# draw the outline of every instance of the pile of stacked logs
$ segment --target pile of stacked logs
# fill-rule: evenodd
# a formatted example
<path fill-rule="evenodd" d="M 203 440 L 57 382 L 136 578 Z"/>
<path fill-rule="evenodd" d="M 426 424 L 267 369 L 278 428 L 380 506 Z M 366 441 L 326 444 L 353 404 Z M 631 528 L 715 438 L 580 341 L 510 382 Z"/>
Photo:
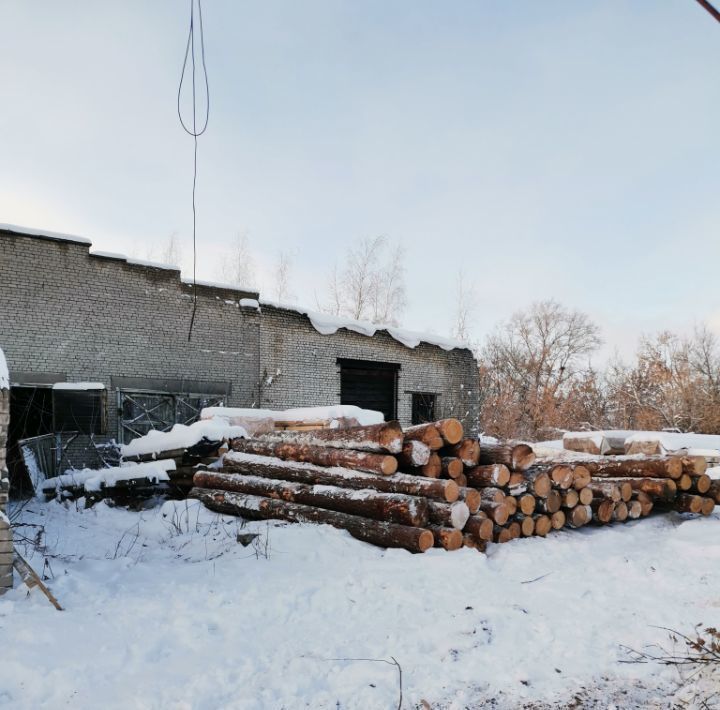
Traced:
<path fill-rule="evenodd" d="M 461 423 L 453 418 L 404 429 L 396 421 L 362 427 L 267 433 L 254 439 L 234 439 L 229 442 L 230 452 L 223 457 L 221 466 L 196 472 L 190 495 L 214 511 L 255 519 L 323 522 L 349 531 L 354 537 L 384 547 L 399 547 L 420 553 L 434 546 L 453 551 L 464 546 L 484 550 L 487 542 L 506 542 L 520 537 L 545 536 L 554 530 L 633 520 L 649 515 L 653 509 L 709 514 L 720 499 L 720 487 L 706 476 L 702 459 L 671 457 L 586 457 L 575 460 L 537 460 L 531 445 L 515 442 L 486 442 L 464 437 Z"/>

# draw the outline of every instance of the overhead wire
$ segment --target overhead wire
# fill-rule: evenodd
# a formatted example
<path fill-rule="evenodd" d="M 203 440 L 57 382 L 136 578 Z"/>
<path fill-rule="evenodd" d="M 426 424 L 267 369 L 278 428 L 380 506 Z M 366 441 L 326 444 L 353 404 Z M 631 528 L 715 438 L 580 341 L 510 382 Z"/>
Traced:
<path fill-rule="evenodd" d="M 207 129 L 209 119 L 210 97 L 208 77 L 205 56 L 204 36 L 201 0 L 190 0 L 190 18 L 188 35 L 177 95 L 177 110 L 180 123 L 185 132 L 192 136 L 194 142 L 193 163 L 192 200 L 193 279 L 193 306 L 187 341 L 191 340 L 197 309 L 197 219 L 196 202 L 198 137 L 204 134 Z M 199 130 L 197 124 L 196 67 L 196 41 L 195 6 L 197 2 L 198 33 L 200 56 L 200 60 L 204 77 L 206 101 L 204 122 Z M 192 82 L 192 127 L 188 126 L 183 118 L 181 103 L 182 90 L 189 58 L 191 62 Z"/>

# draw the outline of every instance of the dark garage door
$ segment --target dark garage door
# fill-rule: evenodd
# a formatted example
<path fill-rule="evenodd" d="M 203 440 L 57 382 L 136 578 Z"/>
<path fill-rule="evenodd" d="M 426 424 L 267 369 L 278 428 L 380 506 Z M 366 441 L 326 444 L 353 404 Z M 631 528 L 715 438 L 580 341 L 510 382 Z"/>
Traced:
<path fill-rule="evenodd" d="M 357 406 L 382 412 L 387 420 L 396 419 L 397 377 L 400 364 L 358 360 L 338 359 L 341 370 L 341 403 Z"/>

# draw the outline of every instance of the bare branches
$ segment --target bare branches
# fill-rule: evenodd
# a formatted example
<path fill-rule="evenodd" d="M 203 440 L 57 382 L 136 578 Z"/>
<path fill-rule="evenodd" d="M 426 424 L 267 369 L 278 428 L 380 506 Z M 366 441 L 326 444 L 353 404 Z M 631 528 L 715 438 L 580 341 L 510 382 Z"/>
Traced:
<path fill-rule="evenodd" d="M 365 238 L 354 244 L 347 253 L 342 267 L 334 266 L 327 284 L 327 297 L 325 302 L 318 304 L 323 311 L 336 315 L 343 315 L 358 320 L 369 320 L 374 322 L 398 325 L 399 319 L 406 305 L 403 253 L 398 245 L 393 246 L 384 235 L 372 238 Z"/>
<path fill-rule="evenodd" d="M 256 284 L 256 277 L 255 264 L 250 245 L 249 238 L 246 232 L 238 233 L 231 246 L 221 263 L 221 278 L 229 284 L 243 288 L 253 288 Z"/>

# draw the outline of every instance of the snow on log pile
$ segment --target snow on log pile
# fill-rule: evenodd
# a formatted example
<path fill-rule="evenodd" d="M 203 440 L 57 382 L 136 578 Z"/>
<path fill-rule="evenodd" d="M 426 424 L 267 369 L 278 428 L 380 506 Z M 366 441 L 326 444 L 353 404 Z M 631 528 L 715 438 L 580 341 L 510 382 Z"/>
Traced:
<path fill-rule="evenodd" d="M 421 553 L 433 546 L 452 551 L 464 546 L 484 551 L 488 542 L 504 543 L 520 537 L 545 536 L 556 530 L 637 520 L 657 511 L 709 514 L 720 499 L 720 480 L 712 481 L 705 471 L 707 464 L 700 456 L 608 456 L 575 454 L 576 459 L 566 457 L 537 459 L 532 447 L 524 442 L 465 439 L 460 421 L 448 419 L 403 429 L 396 421 L 349 428 L 305 431 L 273 431 L 251 439 L 240 438 L 229 441 L 231 450 L 213 471 L 197 471 L 190 497 L 202 501 L 210 510 L 250 518 L 323 523 L 347 530 L 355 538 L 384 547 L 398 547 Z"/>

